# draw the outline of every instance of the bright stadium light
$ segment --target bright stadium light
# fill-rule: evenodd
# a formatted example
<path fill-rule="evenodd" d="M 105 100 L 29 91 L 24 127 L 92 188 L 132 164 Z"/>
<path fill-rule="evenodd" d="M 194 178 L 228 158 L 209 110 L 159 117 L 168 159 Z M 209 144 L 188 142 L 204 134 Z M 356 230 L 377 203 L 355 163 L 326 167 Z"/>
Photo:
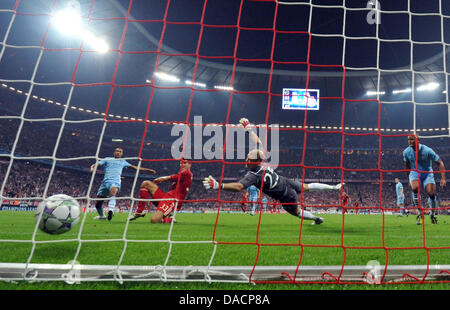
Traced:
<path fill-rule="evenodd" d="M 93 33 L 86 29 L 81 16 L 81 8 L 79 2 L 75 0 L 71 0 L 65 8 L 57 12 L 53 17 L 52 21 L 56 29 L 64 35 L 71 37 L 77 37 L 82 39 L 86 44 L 90 46 L 96 51 L 100 53 L 105 53 L 109 51 L 109 47 L 107 43 L 103 40 L 99 38 Z"/>
<path fill-rule="evenodd" d="M 422 85 L 417 88 L 417 91 L 430 91 L 434 90 L 438 88 L 440 84 L 435 82 L 430 82 L 430 83 Z"/>
<path fill-rule="evenodd" d="M 108 52 L 109 50 L 109 45 L 103 40 L 100 39 L 96 41 L 94 45 L 95 50 L 103 54 Z"/>
<path fill-rule="evenodd" d="M 367 91 L 366 94 L 368 96 L 378 95 L 376 94 L 384 95 L 385 93 L 385 91 Z"/>
<path fill-rule="evenodd" d="M 234 90 L 234 88 L 230 86 L 215 85 L 214 88 L 217 89 L 232 91 Z"/>
<path fill-rule="evenodd" d="M 200 87 L 205 88 L 206 88 L 206 84 L 198 82 L 193 82 L 189 80 L 186 80 L 185 83 L 187 85 L 191 85 Z"/>
<path fill-rule="evenodd" d="M 394 94 L 407 93 L 411 92 L 411 88 L 405 88 L 407 89 L 395 90 L 392 92 Z"/>
<path fill-rule="evenodd" d="M 69 5 L 64 9 L 56 13 L 53 18 L 53 22 L 58 30 L 59 31 L 68 36 L 78 35 L 82 31 L 83 27 L 79 5 L 74 4 L 78 2 L 73 2 L 73 4 Z"/>
<path fill-rule="evenodd" d="M 109 48 L 108 44 L 103 40 L 97 37 L 89 31 L 85 31 L 82 36 L 83 39 L 86 43 L 94 48 L 94 50 L 100 53 L 104 53 L 108 52 Z"/>
<path fill-rule="evenodd" d="M 178 77 L 164 73 L 160 72 L 155 72 L 154 75 L 160 79 L 163 80 L 173 82 L 178 82 L 181 80 Z"/>

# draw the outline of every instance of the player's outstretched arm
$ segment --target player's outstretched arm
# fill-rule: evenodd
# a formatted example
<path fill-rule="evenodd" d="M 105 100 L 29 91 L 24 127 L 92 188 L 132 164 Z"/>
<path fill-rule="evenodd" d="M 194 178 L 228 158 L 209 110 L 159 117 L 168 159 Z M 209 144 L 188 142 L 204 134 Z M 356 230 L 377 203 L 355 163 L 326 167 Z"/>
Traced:
<path fill-rule="evenodd" d="M 90 171 L 91 173 L 94 172 L 95 169 L 98 168 L 99 164 L 97 163 L 90 166 Z"/>
<path fill-rule="evenodd" d="M 220 188 L 224 190 L 238 192 L 242 191 L 244 189 L 244 185 L 242 183 L 238 182 L 224 183 L 220 186 L 219 182 L 216 180 L 211 176 L 203 179 L 203 184 L 206 189 L 212 189 L 217 190 Z"/>
<path fill-rule="evenodd" d="M 246 118 L 241 118 L 239 122 L 249 133 L 250 139 L 257 145 L 262 145 L 262 143 L 260 139 L 257 135 L 252 129 L 251 131 L 251 126 L 250 121 Z"/>
<path fill-rule="evenodd" d="M 129 166 L 133 169 L 143 171 L 149 172 L 153 174 L 154 174 L 157 172 L 153 169 L 147 168 L 135 166 L 133 165 Z"/>
<path fill-rule="evenodd" d="M 170 180 L 171 180 L 172 176 L 165 176 L 157 178 L 153 181 L 156 184 L 163 183 L 161 182 L 166 182 Z"/>
<path fill-rule="evenodd" d="M 437 159 L 439 160 L 435 162 L 438 164 L 439 164 L 439 169 L 441 174 L 441 178 L 440 185 L 442 187 L 446 187 L 446 175 L 445 171 L 446 169 L 444 164 L 442 160 L 441 159 Z"/>

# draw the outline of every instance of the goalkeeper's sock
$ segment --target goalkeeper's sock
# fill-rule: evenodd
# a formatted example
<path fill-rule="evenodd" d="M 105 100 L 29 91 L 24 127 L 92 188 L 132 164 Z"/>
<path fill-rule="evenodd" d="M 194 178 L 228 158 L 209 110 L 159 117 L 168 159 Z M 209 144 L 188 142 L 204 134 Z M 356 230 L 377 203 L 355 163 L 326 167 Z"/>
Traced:
<path fill-rule="evenodd" d="M 139 194 L 139 198 L 142 199 L 149 199 L 150 195 L 149 191 L 147 189 L 143 188 L 141 188 Z M 137 214 L 141 213 L 145 210 L 146 206 L 146 201 L 139 201 L 138 203 L 138 207 L 136 211 Z"/>
<path fill-rule="evenodd" d="M 305 210 L 301 210 L 301 209 L 299 210 L 300 212 L 298 216 L 301 218 L 302 216 L 305 219 L 309 220 L 313 220 L 317 217 L 315 216 L 310 212 Z"/>
<path fill-rule="evenodd" d="M 332 190 L 336 190 L 337 188 L 336 186 L 328 185 L 329 184 L 315 183 L 312 183 L 308 184 L 308 190 L 311 191 L 315 191 Z"/>

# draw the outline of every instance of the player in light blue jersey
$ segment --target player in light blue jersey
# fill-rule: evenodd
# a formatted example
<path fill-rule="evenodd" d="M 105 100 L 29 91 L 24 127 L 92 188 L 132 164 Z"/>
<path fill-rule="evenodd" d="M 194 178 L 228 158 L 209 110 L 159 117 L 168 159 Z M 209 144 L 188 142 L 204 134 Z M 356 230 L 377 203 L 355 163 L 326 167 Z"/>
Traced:
<path fill-rule="evenodd" d="M 255 214 L 255 210 L 256 210 L 259 192 L 259 190 L 256 186 L 252 185 L 247 188 L 248 194 L 249 192 L 248 200 L 251 205 L 251 213 L 250 213 L 253 217 Z"/>
<path fill-rule="evenodd" d="M 268 203 L 268 199 L 265 197 L 262 198 L 262 203 L 263 211 L 266 212 L 267 212 Z"/>
<path fill-rule="evenodd" d="M 124 168 L 132 168 L 132 169 L 156 173 L 155 170 L 132 165 L 125 160 L 120 158 L 123 156 L 123 149 L 117 147 L 113 153 L 114 157 L 106 157 L 98 163 L 94 164 L 90 167 L 91 173 L 100 166 L 104 167 L 104 178 L 98 190 L 97 195 L 98 198 L 109 198 L 108 205 L 108 216 L 104 216 L 103 207 L 104 199 L 96 201 L 96 208 L 99 215 L 94 218 L 97 219 L 107 219 L 111 221 L 116 203 L 116 196 L 119 192 L 121 187 L 121 176 Z"/>
<path fill-rule="evenodd" d="M 405 198 L 403 186 L 399 178 L 395 178 L 396 187 L 397 205 L 397 206 L 400 210 L 400 214 L 397 216 L 401 217 L 404 213 L 407 217 L 409 215 L 409 211 L 405 209 Z"/>
<path fill-rule="evenodd" d="M 437 202 L 436 191 L 436 186 L 432 166 L 433 162 L 439 164 L 439 170 L 441 175 L 440 186 L 444 188 L 446 185 L 445 166 L 443 162 L 433 150 L 425 145 L 419 143 L 419 137 L 416 135 L 408 135 L 408 142 L 409 146 L 403 151 L 403 157 L 405 164 L 410 185 L 413 192 L 413 200 L 414 206 L 418 207 L 418 192 L 420 184 L 421 183 L 429 197 L 428 202 L 431 209 L 430 217 L 432 224 L 437 224 L 437 219 L 435 215 L 435 210 Z M 421 224 L 422 217 L 419 213 L 417 225 Z M 416 151 L 418 155 L 417 162 L 417 168 L 416 165 Z M 422 214 L 422 208 L 418 209 Z"/>

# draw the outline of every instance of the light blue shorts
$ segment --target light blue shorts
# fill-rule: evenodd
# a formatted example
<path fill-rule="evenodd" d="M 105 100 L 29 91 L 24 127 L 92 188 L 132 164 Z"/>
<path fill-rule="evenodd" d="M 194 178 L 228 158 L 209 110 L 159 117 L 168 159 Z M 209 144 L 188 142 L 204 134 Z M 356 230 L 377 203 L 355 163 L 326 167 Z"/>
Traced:
<path fill-rule="evenodd" d="M 258 196 L 256 196 L 250 195 L 249 200 L 251 202 L 257 202 L 258 200 Z"/>
<path fill-rule="evenodd" d="M 427 184 L 435 184 L 434 174 L 432 173 L 421 173 L 420 176 L 420 181 L 422 184 L 424 188 L 425 188 Z M 419 173 L 415 171 L 411 171 L 409 175 L 409 179 L 410 183 L 415 180 L 417 180 L 419 179 L 418 174 Z"/>
<path fill-rule="evenodd" d="M 404 197 L 402 198 L 397 198 L 397 205 L 403 205 L 404 207 Z"/>
<path fill-rule="evenodd" d="M 107 197 L 111 194 L 110 193 L 111 188 L 116 187 L 118 188 L 118 193 L 120 192 L 121 184 L 116 182 L 115 182 L 106 181 L 102 182 L 98 190 L 97 195 L 97 196 L 102 197 Z"/>

